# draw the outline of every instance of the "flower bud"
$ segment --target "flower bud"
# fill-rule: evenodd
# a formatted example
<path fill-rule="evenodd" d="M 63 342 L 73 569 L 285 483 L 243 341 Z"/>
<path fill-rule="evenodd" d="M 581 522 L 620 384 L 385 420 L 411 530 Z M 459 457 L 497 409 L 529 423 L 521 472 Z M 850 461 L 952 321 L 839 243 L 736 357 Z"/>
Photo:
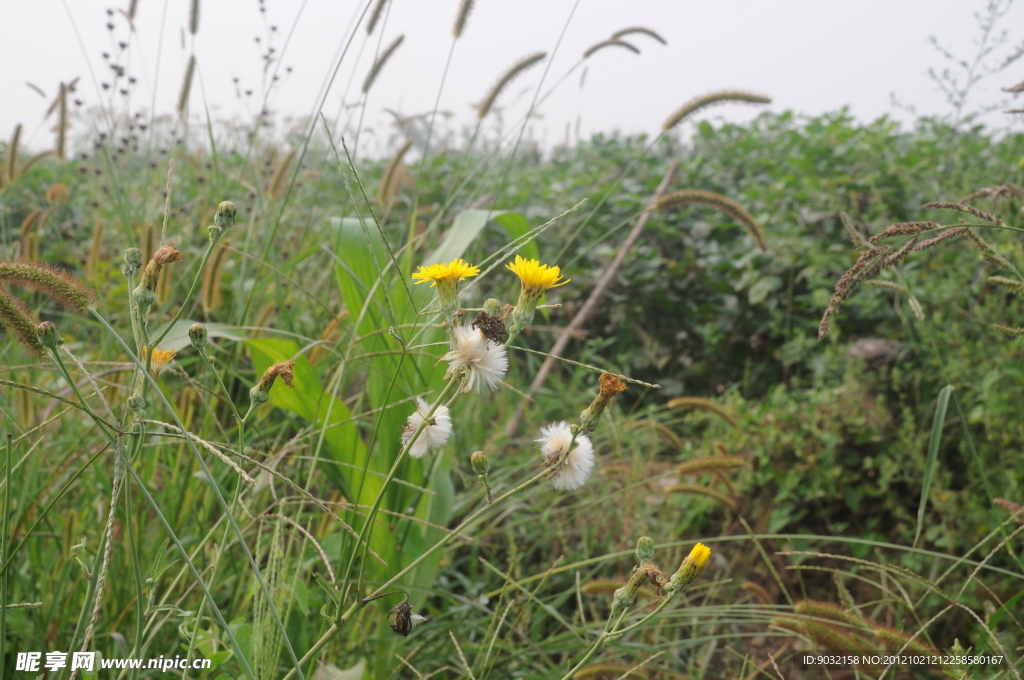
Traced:
<path fill-rule="evenodd" d="M 130 247 L 126 249 L 124 256 L 124 260 L 127 266 L 132 270 L 136 270 L 142 265 L 143 259 L 142 251 L 138 248 Z"/>
<path fill-rule="evenodd" d="M 138 286 L 133 293 L 133 296 L 137 307 L 145 311 L 156 302 L 156 295 L 154 291 L 144 287 Z"/>
<path fill-rule="evenodd" d="M 250 389 L 250 400 L 255 405 L 261 405 L 267 402 L 269 398 L 268 390 L 263 388 L 259 384 Z"/>
<path fill-rule="evenodd" d="M 46 321 L 37 324 L 36 331 L 39 342 L 45 347 L 54 351 L 65 342 L 61 337 L 57 327 L 54 323 Z"/>
<path fill-rule="evenodd" d="M 481 451 L 476 451 L 471 456 L 471 462 L 474 472 L 478 475 L 488 475 L 490 467 L 488 457 Z"/>
<path fill-rule="evenodd" d="M 133 394 L 127 398 L 127 405 L 130 411 L 136 413 L 140 413 L 144 411 L 146 406 L 146 402 L 145 398 L 138 394 Z"/>
<path fill-rule="evenodd" d="M 502 303 L 498 300 L 494 298 L 488 298 L 483 304 L 483 311 L 492 316 L 500 317 L 502 313 Z"/>
<path fill-rule="evenodd" d="M 649 537 L 644 536 L 637 539 L 636 552 L 637 558 L 642 565 L 649 562 L 653 559 L 655 548 L 655 544 L 653 539 Z"/>
<path fill-rule="evenodd" d="M 674 594 L 678 594 L 686 591 L 692 583 L 703 571 L 711 554 L 711 549 L 701 543 L 697 543 L 688 556 L 684 559 L 676 573 L 671 577 L 666 590 Z"/>
<path fill-rule="evenodd" d="M 200 323 L 195 323 L 190 326 L 188 332 L 191 344 L 196 349 L 201 351 L 208 345 L 208 332 L 206 327 Z"/>
<path fill-rule="evenodd" d="M 214 216 L 214 224 L 219 227 L 226 229 L 232 227 L 235 223 L 237 211 L 236 205 L 230 201 L 224 201 L 219 204 L 217 211 Z"/>

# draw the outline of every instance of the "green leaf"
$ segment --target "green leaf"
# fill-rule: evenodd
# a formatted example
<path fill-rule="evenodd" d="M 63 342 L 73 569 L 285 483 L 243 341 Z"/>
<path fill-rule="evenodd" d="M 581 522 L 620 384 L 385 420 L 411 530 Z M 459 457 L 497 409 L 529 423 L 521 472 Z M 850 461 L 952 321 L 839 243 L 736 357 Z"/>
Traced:
<path fill-rule="evenodd" d="M 229 659 L 233 654 L 231 650 L 224 650 L 213 653 L 209 657 L 211 664 L 211 670 L 216 668 Z M 230 677 L 223 674 L 219 677 Z"/>
<path fill-rule="evenodd" d="M 289 388 L 279 380 L 270 391 L 270 404 L 295 414 L 319 427 L 325 427 L 324 439 L 327 451 L 322 467 L 332 482 L 347 495 L 351 496 L 351 489 L 363 487 L 359 502 L 372 502 L 380 485 L 379 478 L 369 474 L 361 485 L 356 477 L 368 464 L 372 471 L 379 467 L 367 458 L 367 452 L 350 411 L 344 403 L 324 392 L 316 372 L 304 354 L 295 358 L 293 388 Z M 246 341 L 251 353 L 256 375 L 261 375 L 271 365 L 292 359 L 299 353 L 299 345 L 288 339 L 260 338 Z M 330 460 L 344 464 L 340 466 L 330 464 Z"/>
<path fill-rule="evenodd" d="M 780 277 L 776 276 L 767 276 L 756 281 L 750 288 L 748 292 L 748 298 L 751 305 L 757 305 L 764 301 L 770 293 L 777 291 L 782 287 L 782 281 Z"/>
<path fill-rule="evenodd" d="M 362 659 L 349 669 L 341 669 L 332 664 L 322 664 L 317 667 L 312 676 L 311 680 L 362 680 L 365 672 L 366 660 Z"/>
<path fill-rule="evenodd" d="M 953 391 L 953 385 L 946 385 L 940 392 L 938 396 L 929 445 L 928 453 L 922 486 L 922 492 L 918 511 L 917 526 L 913 546 L 916 547 L 923 527 L 924 515 L 936 465 L 939 446 L 941 442 L 941 435 L 949 400 Z"/>
<path fill-rule="evenodd" d="M 460 212 L 447 232 L 441 245 L 424 259 L 424 263 L 445 263 L 464 256 L 469 247 L 489 223 L 493 222 L 505 229 L 511 241 L 526 236 L 532 228 L 526 218 L 519 213 L 507 211 L 492 211 L 472 209 Z M 538 250 L 535 240 L 531 239 L 518 247 L 519 254 L 528 259 L 539 259 Z"/>

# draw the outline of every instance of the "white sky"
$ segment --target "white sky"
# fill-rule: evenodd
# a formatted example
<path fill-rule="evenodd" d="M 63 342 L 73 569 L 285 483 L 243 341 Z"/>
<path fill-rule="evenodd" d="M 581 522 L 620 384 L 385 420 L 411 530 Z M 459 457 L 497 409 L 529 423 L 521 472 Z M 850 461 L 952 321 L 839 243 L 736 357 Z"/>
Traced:
<path fill-rule="evenodd" d="M 611 47 L 587 59 L 585 87 L 581 88 L 578 68 L 544 104 L 531 132 L 544 142 L 559 142 L 579 118 L 583 137 L 595 132 L 656 132 L 668 114 L 690 98 L 718 89 L 745 89 L 773 96 L 772 110 L 817 114 L 847 105 L 861 121 L 888 113 L 906 121 L 913 117 L 891 106 L 890 94 L 930 115 L 950 111 L 926 70 L 947 65 L 926 39 L 933 35 L 960 57 L 973 58 L 978 33 L 973 16 L 984 0 L 704 0 L 633 0 L 477 0 L 463 37 L 457 42 L 439 108 L 456 113 L 456 123 L 473 123 L 475 105 L 510 64 L 535 51 L 553 52 L 545 90 L 577 62 L 585 49 L 621 28 L 638 25 L 654 29 L 669 42 L 666 47 L 641 34 L 627 37 L 642 54 Z M 157 113 L 173 113 L 191 47 L 187 31 L 189 0 L 138 0 L 134 35 L 130 36 L 124 16 L 114 14 L 115 31 L 108 32 L 106 8 L 127 9 L 128 0 L 0 0 L 0 137 L 7 138 L 17 122 L 25 124 L 24 142 L 36 150 L 53 145 L 52 120 L 42 120 L 60 82 L 81 78 L 76 96 L 90 106 L 111 98 L 97 83 L 111 80 L 110 63 L 119 63 L 137 78 L 129 104 L 130 111 L 148 110 L 155 91 Z M 203 90 L 214 118 L 251 121 L 264 93 L 261 55 L 271 31 L 281 79 L 269 99 L 269 109 L 280 117 L 311 114 L 335 54 L 350 33 L 351 21 L 369 0 L 265 0 L 265 15 L 258 0 L 201 0 L 200 27 L 194 42 L 203 88 L 193 87 L 190 107 L 196 117 L 203 112 Z M 359 90 L 376 51 L 402 33 L 406 37 L 369 92 L 365 123 L 380 136 L 363 139 L 378 150 L 391 130 L 385 107 L 410 115 L 432 109 L 450 47 L 458 0 L 392 0 L 386 16 L 368 40 L 363 20 L 323 109 L 333 119 L 342 102 L 359 102 Z M 549 61 L 516 79 L 499 100 L 509 124 L 523 115 Z M 1024 80 L 1024 60 L 980 86 L 974 103 L 993 102 L 1002 95 L 997 90 Z M 739 121 L 755 110 L 731 106 L 707 114 Z M 1013 30 L 1024 14 L 1018 6 L 1008 14 L 1002 26 Z M 985 120 L 992 125 L 1005 126 L 1009 117 L 997 112 Z M 240 78 L 239 89 L 254 89 L 252 97 L 237 97 L 233 77 Z M 118 41 L 129 41 L 129 48 L 119 57 Z M 112 101 L 123 110 L 126 99 L 116 94 Z M 46 98 L 26 86 L 27 81 L 44 90 Z"/>

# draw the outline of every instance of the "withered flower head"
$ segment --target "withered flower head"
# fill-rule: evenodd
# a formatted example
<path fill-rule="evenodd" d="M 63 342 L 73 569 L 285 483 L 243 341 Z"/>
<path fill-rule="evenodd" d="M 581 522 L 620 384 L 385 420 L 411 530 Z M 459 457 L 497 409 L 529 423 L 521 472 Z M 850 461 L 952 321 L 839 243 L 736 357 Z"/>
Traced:
<path fill-rule="evenodd" d="M 599 377 L 601 395 L 611 397 L 627 390 L 627 385 L 616 376 L 608 373 L 602 373 Z"/>
<path fill-rule="evenodd" d="M 472 323 L 472 327 L 481 331 L 485 337 L 496 344 L 500 345 L 505 343 L 509 336 L 509 332 L 500 316 L 490 314 L 485 311 L 480 311 L 476 316 Z"/>
<path fill-rule="evenodd" d="M 184 260 L 183 255 L 172 245 L 168 244 L 160 247 L 154 254 L 152 260 L 158 267 L 170 263 Z"/>
<path fill-rule="evenodd" d="M 250 397 L 253 402 L 257 404 L 262 404 L 267 402 L 269 398 L 269 391 L 278 377 L 289 387 L 293 387 L 294 369 L 295 360 L 289 360 L 271 366 L 265 371 L 258 384 L 250 390 Z"/>
<path fill-rule="evenodd" d="M 581 413 L 581 426 L 584 431 L 591 431 L 595 429 L 602 414 L 613 397 L 627 389 L 627 385 L 617 376 L 607 373 L 602 373 L 599 378 L 600 390 L 590 406 Z"/>

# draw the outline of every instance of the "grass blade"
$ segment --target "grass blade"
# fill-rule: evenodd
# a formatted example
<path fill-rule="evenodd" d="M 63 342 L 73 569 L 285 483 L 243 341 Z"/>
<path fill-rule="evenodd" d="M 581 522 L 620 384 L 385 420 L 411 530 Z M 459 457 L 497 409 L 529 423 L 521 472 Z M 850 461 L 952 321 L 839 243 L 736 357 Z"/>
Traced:
<path fill-rule="evenodd" d="M 934 474 L 943 426 L 949 402 L 953 389 L 952 385 L 946 385 L 940 392 L 938 396 L 929 445 L 925 471 L 922 483 L 922 492 L 918 512 L 917 525 L 913 547 L 917 546 L 923 526 L 924 514 Z"/>

